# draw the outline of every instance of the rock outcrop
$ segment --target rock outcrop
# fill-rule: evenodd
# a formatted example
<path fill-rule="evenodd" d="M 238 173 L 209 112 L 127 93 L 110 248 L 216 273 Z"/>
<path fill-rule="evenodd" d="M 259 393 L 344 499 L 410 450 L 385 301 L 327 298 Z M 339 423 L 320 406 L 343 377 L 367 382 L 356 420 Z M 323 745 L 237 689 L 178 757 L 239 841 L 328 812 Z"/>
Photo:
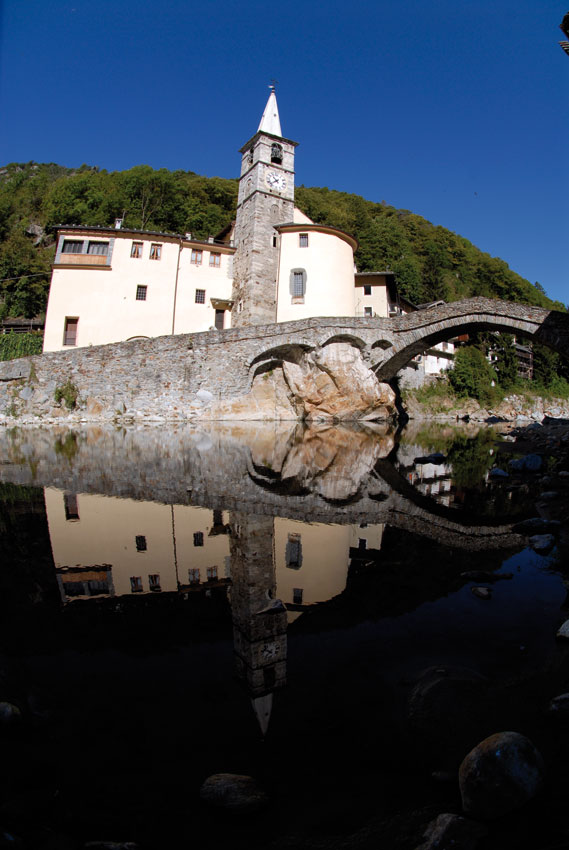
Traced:
<path fill-rule="evenodd" d="M 339 342 L 302 354 L 297 361 L 283 360 L 282 365 L 255 376 L 251 390 L 247 395 L 214 403 L 206 407 L 199 418 L 209 420 L 253 419 L 276 420 L 284 419 L 314 421 L 390 420 L 396 413 L 395 394 L 389 385 L 378 381 L 374 373 L 365 362 L 359 349 L 348 343 Z"/>

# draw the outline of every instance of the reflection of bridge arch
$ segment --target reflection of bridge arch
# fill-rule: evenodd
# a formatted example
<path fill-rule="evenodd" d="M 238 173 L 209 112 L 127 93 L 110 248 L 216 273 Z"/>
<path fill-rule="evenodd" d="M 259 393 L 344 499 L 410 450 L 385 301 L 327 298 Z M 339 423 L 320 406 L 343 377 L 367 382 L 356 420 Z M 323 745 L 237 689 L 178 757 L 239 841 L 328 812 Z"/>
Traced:
<path fill-rule="evenodd" d="M 247 473 L 251 483 L 265 492 L 261 502 L 258 495 L 251 506 L 251 513 L 279 516 L 302 520 L 309 516 L 312 522 L 355 523 L 363 519 L 370 524 L 384 523 L 456 548 L 477 550 L 507 548 L 523 545 L 524 537 L 512 530 L 518 521 L 493 523 L 489 520 L 486 525 L 474 524 L 474 518 L 466 519 L 458 516 L 455 510 L 438 504 L 414 489 L 387 460 L 378 460 L 350 497 L 338 502 L 329 499 L 295 478 L 285 479 L 271 469 L 259 467 L 249 460 Z"/>

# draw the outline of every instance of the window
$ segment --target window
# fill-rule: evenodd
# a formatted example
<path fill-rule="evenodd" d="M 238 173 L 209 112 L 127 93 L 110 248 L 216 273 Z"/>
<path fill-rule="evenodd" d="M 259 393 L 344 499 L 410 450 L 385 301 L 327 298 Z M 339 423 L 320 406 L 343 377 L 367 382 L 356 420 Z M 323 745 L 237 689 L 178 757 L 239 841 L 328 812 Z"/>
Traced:
<path fill-rule="evenodd" d="M 292 276 L 292 292 L 293 298 L 303 298 L 305 293 L 305 277 L 303 271 L 293 271 Z"/>
<path fill-rule="evenodd" d="M 195 303 L 201 304 L 205 304 L 205 299 L 206 291 L 202 289 L 196 289 L 195 292 Z"/>
<path fill-rule="evenodd" d="M 152 574 L 148 576 L 149 582 L 149 587 L 150 591 L 154 592 L 161 591 L 160 580 L 160 574 Z"/>
<path fill-rule="evenodd" d="M 200 583 L 200 570 L 197 568 L 190 568 L 188 571 L 188 580 L 190 584 L 196 584 Z"/>
<path fill-rule="evenodd" d="M 293 569 L 299 569 L 302 564 L 302 553 L 301 534 L 288 534 L 288 538 L 285 551 L 285 562 L 287 567 Z"/>
<path fill-rule="evenodd" d="M 88 247 L 87 254 L 107 256 L 108 254 L 109 242 L 93 241 L 88 242 Z"/>
<path fill-rule="evenodd" d="M 143 589 L 142 584 L 142 578 L 139 576 L 130 577 L 131 592 L 135 593 L 138 592 L 142 592 Z"/>
<path fill-rule="evenodd" d="M 299 247 L 304 248 L 309 246 L 309 240 L 308 233 L 300 233 L 299 236 Z"/>
<path fill-rule="evenodd" d="M 202 263 L 203 254 L 202 250 L 192 249 L 191 254 L 191 263 L 197 265 L 201 265 Z"/>
<path fill-rule="evenodd" d="M 64 240 L 63 244 L 62 253 L 67 254 L 81 254 L 83 251 L 83 242 L 75 240 Z"/>
<path fill-rule="evenodd" d="M 373 315 L 373 310 L 371 306 L 367 307 L 368 306 L 364 307 L 364 316 L 367 317 L 372 317 Z"/>
<path fill-rule="evenodd" d="M 283 160 L 283 149 L 281 145 L 277 143 L 273 143 L 271 147 L 271 162 L 281 164 Z"/>
<path fill-rule="evenodd" d="M 219 526 L 223 525 L 223 514 L 222 510 L 217 509 L 213 509 L 213 525 L 215 526 Z"/>
<path fill-rule="evenodd" d="M 147 295 L 147 285 L 138 285 L 136 291 L 136 301 L 146 301 Z"/>
<path fill-rule="evenodd" d="M 272 245 L 273 247 L 277 247 L 277 236 L 275 233 L 272 238 Z"/>
<path fill-rule="evenodd" d="M 219 253 L 212 253 L 214 252 L 210 253 L 209 262 L 209 266 L 212 267 L 218 268 L 220 267 L 221 259 L 221 254 Z"/>
<path fill-rule="evenodd" d="M 136 535 L 135 538 L 136 550 L 139 552 L 143 552 L 147 551 L 147 543 L 145 535 Z"/>
<path fill-rule="evenodd" d="M 208 581 L 215 580 L 217 579 L 218 575 L 218 570 L 217 566 L 215 566 L 207 568 L 206 572 Z"/>
<path fill-rule="evenodd" d="M 199 531 L 194 533 L 193 536 L 194 547 L 203 547 L 204 543 L 204 536 L 203 532 Z"/>
<path fill-rule="evenodd" d="M 79 319 L 67 317 L 65 319 L 63 344 L 69 346 L 75 346 L 77 342 L 78 323 Z"/>
<path fill-rule="evenodd" d="M 80 519 L 78 509 L 77 498 L 77 494 L 69 494 L 65 493 L 64 496 L 64 503 L 65 517 L 67 521 L 76 521 Z"/>
<path fill-rule="evenodd" d="M 372 295 L 372 286 L 370 285 L 364 285 L 364 294 L 365 296 L 369 296 Z"/>
<path fill-rule="evenodd" d="M 293 588 L 293 604 L 297 605 L 301 605 L 302 604 L 303 596 L 303 589 L 297 588 Z"/>
<path fill-rule="evenodd" d="M 358 541 L 358 549 L 361 550 L 366 550 L 367 548 L 367 540 L 364 538 L 359 538 Z"/>
<path fill-rule="evenodd" d="M 161 251 L 162 245 L 160 244 L 152 243 L 150 247 L 150 260 L 161 260 Z"/>
<path fill-rule="evenodd" d="M 131 258 L 141 258 L 143 250 L 143 242 L 133 242 L 131 249 L 131 255 L 130 253 Z"/>

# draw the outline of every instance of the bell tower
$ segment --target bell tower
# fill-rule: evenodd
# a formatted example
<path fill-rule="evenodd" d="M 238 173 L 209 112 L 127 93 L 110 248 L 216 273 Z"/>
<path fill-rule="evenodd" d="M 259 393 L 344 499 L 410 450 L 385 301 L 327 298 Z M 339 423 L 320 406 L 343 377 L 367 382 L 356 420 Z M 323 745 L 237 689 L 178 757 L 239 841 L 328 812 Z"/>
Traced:
<path fill-rule="evenodd" d="M 293 222 L 294 204 L 294 151 L 297 143 L 283 137 L 280 122 L 274 86 L 270 86 L 271 91 L 257 132 L 240 150 L 242 157 L 235 231 L 236 253 L 234 259 L 234 273 L 232 327 L 276 322 L 276 293 L 279 255 L 278 236 L 275 225 Z"/>

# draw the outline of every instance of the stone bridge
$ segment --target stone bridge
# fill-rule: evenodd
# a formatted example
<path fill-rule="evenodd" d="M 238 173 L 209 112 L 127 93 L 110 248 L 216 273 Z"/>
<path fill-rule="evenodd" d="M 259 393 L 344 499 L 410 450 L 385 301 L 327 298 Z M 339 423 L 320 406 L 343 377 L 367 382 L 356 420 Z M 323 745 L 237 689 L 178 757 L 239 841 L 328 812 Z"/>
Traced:
<path fill-rule="evenodd" d="M 216 330 L 196 334 L 160 337 L 54 352 L 0 364 L 0 420 L 13 422 L 55 417 L 60 420 L 64 412 L 54 397 L 57 388 L 70 381 L 76 386 L 80 403 L 74 418 L 111 420 L 124 415 L 137 419 L 152 418 L 183 421 L 204 414 L 204 405 L 246 397 L 255 380 L 279 367 L 293 369 L 307 356 L 324 359 L 332 343 L 344 343 L 359 356 L 364 374 L 372 369 L 381 383 L 391 380 L 412 358 L 442 340 L 474 330 L 504 331 L 537 340 L 564 354 L 569 350 L 569 315 L 516 303 L 476 298 L 424 310 L 391 319 L 373 318 L 315 318 L 285 323 Z M 277 415 L 276 409 L 264 418 L 297 418 L 291 406 Z M 210 417 L 224 419 L 223 414 Z"/>
<path fill-rule="evenodd" d="M 364 318 L 316 319 L 262 327 L 267 345 L 265 351 L 252 358 L 249 365 L 249 382 L 259 369 L 276 362 L 295 357 L 296 351 L 325 346 L 335 342 L 346 342 L 359 348 L 381 381 L 389 381 L 414 357 L 440 342 L 465 333 L 486 330 L 510 333 L 534 339 L 565 355 L 569 348 L 569 315 L 526 305 L 483 298 L 473 298 L 418 311 L 394 318 Z"/>

